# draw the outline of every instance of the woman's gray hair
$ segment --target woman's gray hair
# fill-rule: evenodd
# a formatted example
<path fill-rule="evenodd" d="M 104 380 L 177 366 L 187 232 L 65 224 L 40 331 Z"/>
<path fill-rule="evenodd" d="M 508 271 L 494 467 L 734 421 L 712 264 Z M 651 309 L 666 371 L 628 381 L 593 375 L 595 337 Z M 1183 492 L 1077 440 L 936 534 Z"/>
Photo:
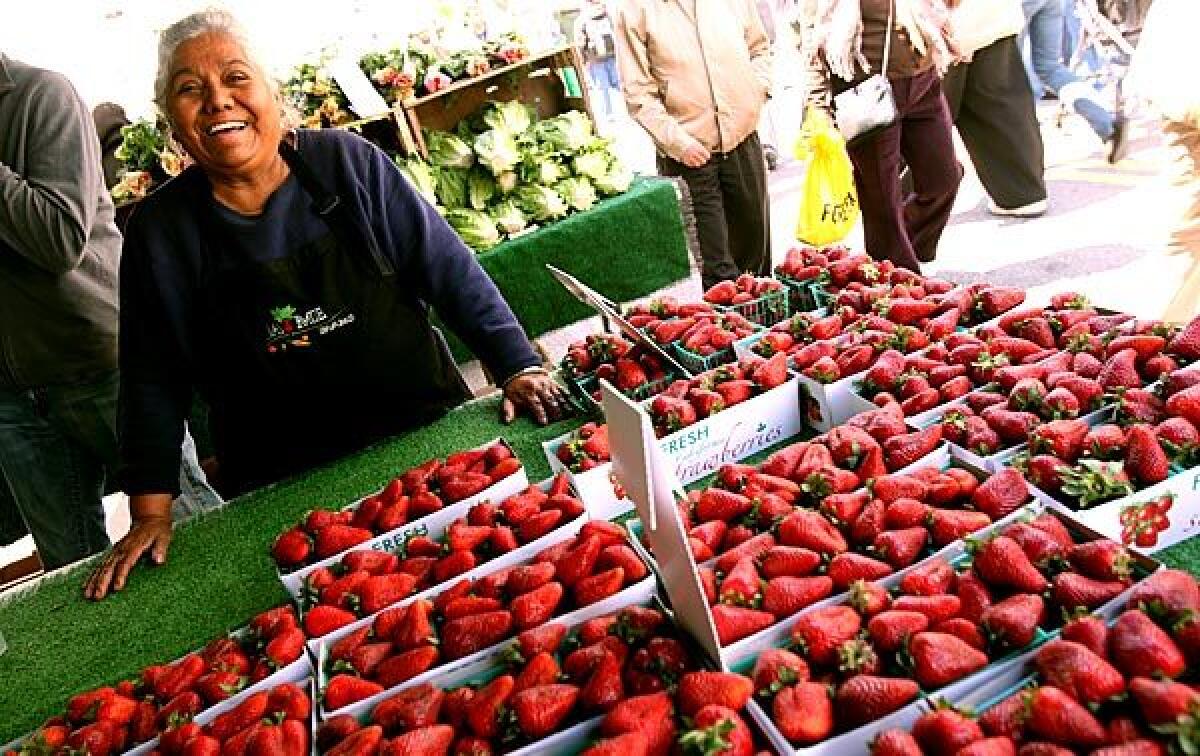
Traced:
<path fill-rule="evenodd" d="M 252 63 L 265 73 L 265 69 L 250 43 L 248 35 L 232 13 L 221 9 L 210 8 L 189 15 L 167 27 L 159 36 L 157 70 L 154 87 L 154 100 L 161 113 L 167 114 L 167 102 L 171 76 L 171 64 L 177 50 L 183 43 L 202 35 L 210 33 L 226 34 L 237 42 Z M 272 88 L 278 90 L 277 82 L 268 75 Z"/>

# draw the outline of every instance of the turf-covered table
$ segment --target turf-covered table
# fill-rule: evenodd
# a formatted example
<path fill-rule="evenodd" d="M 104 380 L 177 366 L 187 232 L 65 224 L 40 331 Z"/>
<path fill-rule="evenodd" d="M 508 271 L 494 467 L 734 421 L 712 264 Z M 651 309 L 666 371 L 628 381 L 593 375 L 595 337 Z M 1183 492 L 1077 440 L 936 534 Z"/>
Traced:
<path fill-rule="evenodd" d="M 499 423 L 497 399 L 485 399 L 466 404 L 433 424 L 296 479 L 242 497 L 221 510 L 178 527 L 168 563 L 160 568 L 136 570 L 127 589 L 98 604 L 81 599 L 81 585 L 90 565 L 42 580 L 35 591 L 18 594 L 0 603 L 0 631 L 9 645 L 0 662 L 0 745 L 30 730 L 51 714 L 60 713 L 69 694 L 136 675 L 145 665 L 172 659 L 245 622 L 257 612 L 285 602 L 288 598 L 277 578 L 268 550 L 275 535 L 309 509 L 342 505 L 378 488 L 395 474 L 429 458 L 468 448 L 502 435 L 512 444 L 533 482 L 550 476 L 540 442 L 563 434 L 582 421 L 575 419 L 540 428 L 523 419 L 507 427 Z M 1200 539 L 1194 539 L 1157 555 L 1167 564 L 1200 574 Z"/>

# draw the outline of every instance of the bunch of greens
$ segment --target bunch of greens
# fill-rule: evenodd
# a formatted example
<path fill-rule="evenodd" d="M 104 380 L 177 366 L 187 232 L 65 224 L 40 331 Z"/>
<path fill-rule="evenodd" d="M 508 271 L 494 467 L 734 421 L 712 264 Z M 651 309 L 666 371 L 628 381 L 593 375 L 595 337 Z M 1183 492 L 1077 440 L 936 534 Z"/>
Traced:
<path fill-rule="evenodd" d="M 632 179 L 614 155 L 610 140 L 597 136 L 587 115 L 574 111 L 539 121 L 533 109 L 519 102 L 491 102 L 458 124 L 453 132 L 429 130 L 423 135 L 430 159 L 427 163 L 419 158 L 398 158 L 398 163 L 414 185 L 439 209 L 468 245 L 479 251 L 490 248 L 503 238 L 511 238 L 532 229 L 532 224 L 544 224 L 592 208 L 600 198 L 623 193 Z"/>
<path fill-rule="evenodd" d="M 354 117 L 349 108 L 349 102 L 340 88 L 325 70 L 323 64 L 301 64 L 294 69 L 292 75 L 282 86 L 282 93 L 286 101 L 290 102 L 302 115 L 306 127 L 313 128 L 334 127 L 353 121 Z"/>

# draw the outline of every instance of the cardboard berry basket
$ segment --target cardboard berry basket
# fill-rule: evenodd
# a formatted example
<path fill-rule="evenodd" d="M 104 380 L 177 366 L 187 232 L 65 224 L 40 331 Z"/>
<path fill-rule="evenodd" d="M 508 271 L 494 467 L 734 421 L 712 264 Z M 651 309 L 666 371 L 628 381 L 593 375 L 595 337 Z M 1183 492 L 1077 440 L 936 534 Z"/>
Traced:
<path fill-rule="evenodd" d="M 479 493 L 462 500 L 448 504 L 440 510 L 422 518 L 408 522 L 401 527 L 376 536 L 369 540 L 326 558 L 289 572 L 277 569 L 278 578 L 292 596 L 300 596 L 305 578 L 314 570 L 337 563 L 348 551 L 368 548 L 385 551 L 394 551 L 413 535 L 427 533 L 432 523 L 449 516 L 451 520 L 463 515 L 474 504 L 487 500 L 497 503 L 525 489 L 530 484 L 523 464 L 516 472 L 490 486 Z M 516 456 L 509 444 L 503 438 L 496 438 L 473 449 L 478 450 L 485 449 L 502 442 Z M 354 510 L 367 498 L 382 493 L 383 488 L 357 500 L 342 510 Z"/>
<path fill-rule="evenodd" d="M 310 639 L 308 645 L 315 657 L 320 641 L 331 643 L 360 628 L 371 624 L 378 615 L 390 609 L 407 605 L 418 599 L 431 598 L 455 583 L 465 580 L 472 580 L 524 562 L 530 559 L 545 548 L 575 536 L 589 519 L 586 513 L 561 525 L 545 535 L 514 550 L 478 565 L 473 569 L 411 595 L 399 602 L 366 616 L 323 636 Z M 540 484 L 548 487 L 553 478 Z M 459 517 L 466 515 L 465 510 L 457 513 Z M 445 527 L 451 522 L 443 518 Z"/>
<path fill-rule="evenodd" d="M 406 689 L 427 683 L 447 689 L 489 677 L 505 667 L 507 658 L 517 642 L 514 638 L 510 638 L 467 657 L 441 666 L 371 697 L 327 713 L 321 708 L 322 718 L 347 714 L 365 722 L 372 709 L 379 703 Z M 553 619 L 550 622 L 566 626 L 570 634 L 586 621 L 619 611 L 631 606 L 655 606 L 655 592 L 654 579 L 648 578 L 596 604 Z M 323 690 L 329 678 L 326 671 L 330 644 L 323 643 L 318 649 L 316 682 L 318 690 Z"/>
<path fill-rule="evenodd" d="M 574 432 L 541 443 L 552 473 L 557 474 L 565 472 L 570 478 L 572 485 L 587 508 L 589 517 L 596 519 L 612 519 L 625 514 L 633 509 L 633 504 L 624 495 L 612 472 L 612 462 L 606 462 L 583 472 L 572 471 L 557 458 L 557 451 L 560 446 L 570 440 Z"/>
<path fill-rule="evenodd" d="M 789 290 L 786 286 L 769 292 L 758 298 L 748 302 L 732 305 L 713 305 L 718 312 L 729 313 L 737 313 L 753 323 L 763 327 L 769 327 L 787 318 L 790 314 Z"/>
<path fill-rule="evenodd" d="M 1050 629 L 1039 628 L 1032 643 L 1023 649 L 1013 650 L 991 661 L 986 667 L 935 690 L 922 690 L 912 702 L 877 720 L 837 734 L 822 742 L 805 747 L 797 747 L 781 734 L 764 705 L 755 700 L 751 706 L 751 715 L 765 732 L 778 753 L 811 756 L 832 756 L 867 755 L 871 741 L 881 732 L 894 728 L 907 729 L 923 714 L 931 708 L 931 702 L 944 699 L 956 702 L 972 691 L 997 684 L 999 680 L 1011 681 L 1014 670 L 1021 671 L 1038 648 L 1059 635 L 1060 625 Z M 1018 521 L 1050 511 L 1043 505 L 1036 503 L 1018 511 L 975 536 L 975 540 L 983 541 Z M 966 543 L 961 541 L 938 554 L 956 568 L 965 565 L 970 559 Z M 1103 537 L 1079 523 L 1064 517 L 1059 517 L 1080 542 Z M 1132 585 L 1118 596 L 1094 611 L 1104 616 L 1116 616 L 1132 589 Z M 1157 570 L 1158 564 L 1132 553 L 1134 573 L 1139 580 Z M 755 650 L 759 652 L 772 647 L 786 647 L 790 632 L 776 635 Z M 754 656 L 745 655 L 733 663 L 735 668 L 752 667 Z M 799 616 L 789 621 L 789 629 L 799 620 Z"/>

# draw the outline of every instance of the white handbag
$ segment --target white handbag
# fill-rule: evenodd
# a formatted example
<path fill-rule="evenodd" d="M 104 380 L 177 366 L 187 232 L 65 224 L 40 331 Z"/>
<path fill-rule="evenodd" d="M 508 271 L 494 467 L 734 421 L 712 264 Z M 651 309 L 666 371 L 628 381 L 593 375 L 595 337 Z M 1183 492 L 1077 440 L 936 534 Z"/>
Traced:
<path fill-rule="evenodd" d="M 838 128 L 849 146 L 895 123 L 898 114 L 891 85 L 887 75 L 895 7 L 895 0 L 890 3 L 881 71 L 853 87 L 833 97 Z"/>
<path fill-rule="evenodd" d="M 952 35 L 960 51 L 967 56 L 1001 39 L 1019 34 L 1025 26 L 1024 14 L 1020 0 L 962 0 L 950 13 L 950 24 Z"/>

